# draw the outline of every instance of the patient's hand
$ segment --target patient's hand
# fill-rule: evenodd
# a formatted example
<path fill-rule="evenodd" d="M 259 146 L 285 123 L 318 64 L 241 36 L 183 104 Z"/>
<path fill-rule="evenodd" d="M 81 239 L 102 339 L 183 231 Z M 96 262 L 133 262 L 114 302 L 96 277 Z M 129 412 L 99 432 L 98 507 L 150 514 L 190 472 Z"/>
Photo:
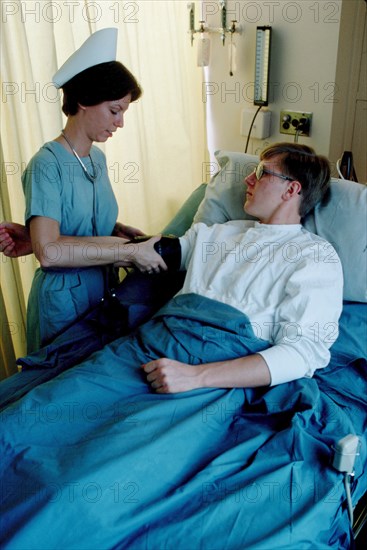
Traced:
<path fill-rule="evenodd" d="M 158 393 L 178 393 L 188 391 L 202 387 L 199 378 L 201 370 L 200 366 L 195 366 L 166 358 L 161 358 L 142 365 L 143 369 L 147 375 L 147 380 L 151 387 Z"/>
<path fill-rule="evenodd" d="M 14 258 L 30 254 L 33 252 L 32 245 L 29 233 L 28 228 L 20 224 L 6 221 L 0 223 L 0 252 L 3 252 L 5 256 Z"/>

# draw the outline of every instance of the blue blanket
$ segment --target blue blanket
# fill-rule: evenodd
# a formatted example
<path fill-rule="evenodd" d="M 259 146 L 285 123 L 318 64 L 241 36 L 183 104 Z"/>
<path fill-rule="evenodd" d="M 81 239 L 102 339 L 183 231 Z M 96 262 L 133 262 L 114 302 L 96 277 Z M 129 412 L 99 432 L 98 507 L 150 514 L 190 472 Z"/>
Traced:
<path fill-rule="evenodd" d="M 228 359 L 261 350 L 269 344 L 254 336 L 247 318 L 236 310 L 213 301 L 190 295 L 176 298 L 133 335 L 116 340 L 81 364 L 40 385 L 2 411 L 0 424 L 2 467 L 1 547 L 11 549 L 164 549 L 241 549 L 348 548 L 350 532 L 342 475 L 331 467 L 332 447 L 343 436 L 354 432 L 361 437 L 360 455 L 357 459 L 353 494 L 356 501 L 367 489 L 365 480 L 367 405 L 366 356 L 359 339 L 352 341 L 343 333 L 334 347 L 331 364 L 312 379 L 304 379 L 272 388 L 198 390 L 176 395 L 159 395 L 151 392 L 139 366 L 153 358 L 170 356 L 191 364 Z M 362 312 L 358 308 L 352 315 L 358 325 Z M 352 312 L 353 304 L 344 311 Z"/>

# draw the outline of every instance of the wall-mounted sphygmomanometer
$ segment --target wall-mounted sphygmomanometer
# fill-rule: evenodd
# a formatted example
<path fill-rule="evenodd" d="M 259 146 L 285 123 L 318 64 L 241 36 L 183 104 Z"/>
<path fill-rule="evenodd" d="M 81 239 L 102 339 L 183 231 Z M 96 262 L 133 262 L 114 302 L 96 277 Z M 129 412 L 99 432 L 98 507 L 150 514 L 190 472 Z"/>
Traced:
<path fill-rule="evenodd" d="M 256 30 L 256 44 L 255 67 L 255 83 L 254 104 L 260 106 L 267 106 L 269 99 L 269 86 L 270 64 L 271 40 L 272 32 L 272 28 L 268 26 L 259 26 Z"/>
<path fill-rule="evenodd" d="M 247 109 L 243 110 L 242 114 L 241 129 L 241 135 L 247 136 L 247 140 L 245 152 L 247 152 L 250 136 L 260 139 L 264 139 L 270 135 L 270 119 L 271 115 L 270 111 L 263 111 L 260 113 L 261 108 L 268 105 L 269 99 L 270 58 L 271 50 L 271 46 L 272 28 L 268 26 L 258 26 L 256 30 L 255 70 L 254 93 L 254 105 L 259 106 L 254 115 L 252 110 Z M 255 119 L 260 115 L 258 119 L 255 125 Z"/>

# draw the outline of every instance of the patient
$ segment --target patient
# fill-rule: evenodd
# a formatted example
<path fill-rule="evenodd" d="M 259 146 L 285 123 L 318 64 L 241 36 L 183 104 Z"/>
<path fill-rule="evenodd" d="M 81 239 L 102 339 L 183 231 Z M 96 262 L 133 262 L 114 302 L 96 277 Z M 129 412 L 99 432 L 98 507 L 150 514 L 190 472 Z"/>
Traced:
<path fill-rule="evenodd" d="M 181 392 L 204 387 L 251 387 L 273 385 L 304 377 L 311 377 L 315 370 L 326 366 L 329 361 L 328 349 L 337 337 L 338 320 L 341 312 L 343 281 L 341 264 L 330 244 L 301 227 L 300 221 L 321 199 L 327 188 L 331 176 L 327 159 L 316 155 L 310 147 L 296 144 L 275 144 L 264 150 L 260 157 L 261 161 L 253 173 L 246 178 L 247 189 L 244 210 L 260 221 L 233 221 L 208 227 L 203 224 L 195 224 L 180 240 L 182 255 L 182 265 L 188 271 L 180 296 L 193 294 L 221 302 L 247 315 L 256 336 L 268 343 L 263 350 L 229 360 L 190 365 L 177 361 L 175 357 L 160 358 L 147 362 L 143 367 L 152 388 L 159 393 Z"/>
<path fill-rule="evenodd" d="M 142 372 L 153 391 L 160 393 L 178 393 L 200 388 L 260 387 L 279 384 L 303 377 L 311 377 L 316 369 L 327 366 L 330 355 L 328 350 L 338 336 L 338 320 L 341 312 L 343 281 L 341 264 L 334 250 L 329 243 L 304 229 L 300 221 L 322 198 L 329 185 L 330 169 L 327 160 L 305 145 L 281 143 L 265 148 L 254 172 L 246 178 L 247 190 L 244 209 L 260 221 L 237 220 L 209 227 L 201 223 L 195 224 L 177 242 L 181 255 L 181 270 L 187 271 L 182 289 L 149 321 L 130 337 L 119 338 L 91 358 L 93 367 L 106 368 L 112 376 L 121 368 L 142 365 Z M 38 357 L 42 367 L 42 352 Z"/>

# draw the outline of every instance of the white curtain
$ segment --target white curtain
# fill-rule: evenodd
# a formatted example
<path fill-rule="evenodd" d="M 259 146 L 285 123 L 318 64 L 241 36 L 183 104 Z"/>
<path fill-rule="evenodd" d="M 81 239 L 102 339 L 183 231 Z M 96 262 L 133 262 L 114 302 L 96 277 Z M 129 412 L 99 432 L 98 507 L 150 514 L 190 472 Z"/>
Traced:
<path fill-rule="evenodd" d="M 24 218 L 24 200 L 20 177 L 27 162 L 43 143 L 56 137 L 65 123 L 61 112 L 60 95 L 51 84 L 52 75 L 94 30 L 111 26 L 119 29 L 117 58 L 130 69 L 142 85 L 143 97 L 130 107 L 125 119 L 125 127 L 104 145 L 111 180 L 120 208 L 119 220 L 150 233 L 159 232 L 172 217 L 192 190 L 201 183 L 203 163 L 206 159 L 205 120 L 204 106 L 201 99 L 202 71 L 196 66 L 195 49 L 191 48 L 188 32 L 187 0 L 99 1 L 75 1 L 53 0 L 49 2 L 2 0 L 1 11 L 1 203 L 0 218 L 22 223 Z M 1 290 L 0 299 L 1 329 L 0 368 L 6 375 L 14 371 L 14 357 L 25 354 L 25 328 L 26 302 L 36 263 L 33 255 L 17 260 L 8 260 L 1 255 Z"/>

